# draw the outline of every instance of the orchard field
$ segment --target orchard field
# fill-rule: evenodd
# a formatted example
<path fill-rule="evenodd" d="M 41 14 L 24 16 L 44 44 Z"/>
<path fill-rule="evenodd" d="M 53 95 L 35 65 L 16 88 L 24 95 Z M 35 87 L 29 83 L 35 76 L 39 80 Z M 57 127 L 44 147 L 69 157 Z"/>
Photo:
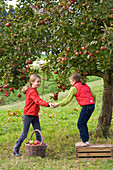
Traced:
<path fill-rule="evenodd" d="M 30 136 L 33 131 L 32 125 L 27 137 L 23 143 L 20 149 L 21 157 L 14 157 L 12 153 L 13 147 L 17 139 L 20 135 L 22 131 L 22 117 L 25 98 L 24 96 L 19 100 L 16 99 L 16 94 L 14 93 L 6 100 L 5 105 L 0 106 L 0 115 L 1 119 L 0 124 L 0 167 L 1 170 L 12 170 L 16 169 L 21 170 L 32 170 L 30 169 L 37 170 L 58 170 L 62 169 L 65 170 L 69 169 L 84 170 L 92 170 L 96 169 L 105 170 L 103 169 L 109 170 L 113 170 L 113 159 L 103 160 L 91 160 L 89 161 L 76 159 L 75 142 L 78 142 L 80 140 L 79 136 L 79 132 L 77 128 L 77 122 L 80 111 L 80 107 L 74 98 L 67 106 L 63 107 L 59 107 L 54 109 L 42 107 L 39 114 L 43 138 L 45 143 L 47 143 L 47 152 L 45 158 L 35 157 L 27 157 L 25 150 L 25 143 L 29 141 Z M 112 118 L 109 134 L 107 138 L 101 137 L 96 136 L 95 130 L 97 126 L 98 120 L 101 110 L 102 101 L 103 81 L 102 79 L 92 79 L 92 76 L 88 84 L 91 88 L 96 94 L 96 107 L 94 112 L 88 123 L 90 138 L 90 143 L 95 144 L 113 144 L 113 120 Z M 68 94 L 68 91 L 60 92 L 58 102 Z M 50 93 L 46 93 L 43 97 L 43 100 L 50 101 Z M 7 111 L 11 114 L 17 110 L 17 116 L 9 116 Z M 35 139 L 35 134 L 32 138 Z"/>

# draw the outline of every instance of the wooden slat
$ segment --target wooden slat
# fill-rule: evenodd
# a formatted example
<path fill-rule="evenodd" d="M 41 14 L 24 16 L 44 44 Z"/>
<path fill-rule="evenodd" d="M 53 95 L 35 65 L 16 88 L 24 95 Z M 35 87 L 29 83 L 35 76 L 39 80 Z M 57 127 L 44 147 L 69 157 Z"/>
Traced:
<path fill-rule="evenodd" d="M 85 158 L 80 157 L 79 159 L 84 161 L 84 160 L 88 161 L 97 160 L 108 160 L 109 158 L 109 160 L 113 159 L 113 157 L 89 157 L 91 158 L 83 157 Z M 76 159 L 78 159 L 77 156 Z"/>
<path fill-rule="evenodd" d="M 87 148 L 96 148 L 94 149 L 98 148 L 102 149 L 103 148 L 113 148 L 113 145 L 111 144 L 103 144 L 99 145 L 92 145 L 84 147 L 80 146 L 77 146 L 75 145 L 76 148 L 84 148 L 82 149 Z"/>
<path fill-rule="evenodd" d="M 85 148 L 77 148 L 76 151 L 79 152 L 110 152 L 111 150 L 111 148 L 87 148 L 83 147 Z"/>
<path fill-rule="evenodd" d="M 77 153 L 77 157 L 111 157 L 112 156 L 110 152 L 106 153 Z"/>

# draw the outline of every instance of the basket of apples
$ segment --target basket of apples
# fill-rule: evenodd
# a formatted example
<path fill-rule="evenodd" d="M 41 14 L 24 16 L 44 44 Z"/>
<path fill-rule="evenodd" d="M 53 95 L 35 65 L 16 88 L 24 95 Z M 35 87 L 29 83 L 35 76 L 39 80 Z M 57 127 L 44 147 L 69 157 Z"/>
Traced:
<path fill-rule="evenodd" d="M 32 132 L 29 142 L 25 143 L 26 155 L 29 156 L 37 156 L 44 157 L 46 153 L 47 146 L 48 145 L 43 142 L 43 138 L 40 130 L 36 129 Z M 41 137 L 41 142 L 40 142 L 37 140 L 32 140 L 32 138 L 33 134 L 37 131 L 38 131 Z"/>

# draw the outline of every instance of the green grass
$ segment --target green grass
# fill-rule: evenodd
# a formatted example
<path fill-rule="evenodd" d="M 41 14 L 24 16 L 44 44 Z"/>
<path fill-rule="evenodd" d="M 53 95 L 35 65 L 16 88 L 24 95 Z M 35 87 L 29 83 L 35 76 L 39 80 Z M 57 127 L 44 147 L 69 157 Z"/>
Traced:
<path fill-rule="evenodd" d="M 21 157 L 14 157 L 12 153 L 13 147 L 16 141 L 20 135 L 22 131 L 22 115 L 24 104 L 25 103 L 24 99 L 19 101 L 4 105 L 0 107 L 0 119 L 1 117 L 0 126 L 0 155 L 1 157 L 0 162 L 0 166 L 2 170 L 11 170 L 15 169 L 22 170 L 32 170 L 30 169 L 37 170 L 63 170 L 73 169 L 80 170 L 95 170 L 99 169 L 101 170 L 105 169 L 109 170 L 113 170 L 113 160 L 93 160 L 89 161 L 76 159 L 75 154 L 76 156 L 75 147 L 74 143 L 80 141 L 79 132 L 76 125 L 81 108 L 77 103 L 75 97 L 69 104 L 64 107 L 59 107 L 54 109 L 43 107 L 42 106 L 39 114 L 43 138 L 45 143 L 47 143 L 47 153 L 45 158 L 35 157 L 26 157 L 25 148 L 25 143 L 29 141 L 30 136 L 33 131 L 32 125 L 31 126 L 27 137 L 23 143 L 20 149 Z M 106 139 L 97 137 L 95 133 L 96 127 L 98 122 L 98 118 L 101 111 L 102 99 L 103 84 L 102 79 L 96 80 L 96 82 L 93 78 L 91 82 L 90 79 L 88 83 L 91 88 L 96 94 L 97 98 L 96 99 L 96 108 L 88 123 L 90 139 L 90 143 L 95 144 L 102 144 L 106 143 L 113 144 L 113 120 L 112 120 L 109 137 Z M 8 110 L 11 110 L 13 112 L 17 110 L 21 112 L 21 117 L 20 115 L 14 116 L 8 116 Z M 68 90 L 59 94 L 59 102 L 68 94 Z M 50 94 L 43 95 L 43 100 L 49 101 Z M 35 139 L 35 135 L 33 135 L 33 139 Z"/>

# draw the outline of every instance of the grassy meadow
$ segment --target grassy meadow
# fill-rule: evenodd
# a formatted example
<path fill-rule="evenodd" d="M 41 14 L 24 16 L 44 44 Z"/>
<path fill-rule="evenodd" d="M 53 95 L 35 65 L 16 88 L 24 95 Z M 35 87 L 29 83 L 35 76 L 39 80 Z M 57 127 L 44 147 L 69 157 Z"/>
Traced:
<path fill-rule="evenodd" d="M 33 127 L 31 126 L 27 137 L 23 143 L 20 149 L 21 157 L 14 157 L 12 153 L 13 147 L 16 141 L 20 135 L 22 131 L 22 119 L 23 109 L 25 101 L 25 96 L 18 100 L 16 98 L 14 93 L 8 100 L 7 98 L 5 105 L 0 106 L 0 170 L 31 170 L 66 170 L 70 169 L 81 170 L 95 170 L 99 169 L 102 170 L 106 169 L 109 170 L 113 170 L 113 159 L 97 160 L 84 160 L 76 159 L 75 144 L 76 142 L 80 141 L 79 132 L 77 128 L 77 122 L 81 108 L 76 102 L 75 98 L 67 105 L 64 107 L 59 107 L 54 109 L 43 107 L 41 105 L 40 114 L 39 112 L 40 119 L 41 129 L 45 144 L 47 142 L 47 152 L 45 158 L 35 157 L 26 157 L 25 147 L 25 143 L 29 141 L 30 136 L 33 131 Z M 103 83 L 102 79 L 90 78 L 88 84 L 96 94 L 96 106 L 95 110 L 88 123 L 90 139 L 90 143 L 95 144 L 113 144 L 113 119 L 112 121 L 109 135 L 107 139 L 97 137 L 95 131 L 97 126 L 98 120 L 99 115 L 101 111 L 102 99 Z M 68 95 L 68 91 L 63 92 L 59 94 L 59 102 Z M 43 99 L 50 102 L 49 96 L 51 95 L 49 94 L 44 94 Z M 8 113 L 9 109 L 11 114 L 17 110 L 17 116 L 9 116 Z M 33 135 L 33 139 L 35 139 L 35 135 Z"/>

